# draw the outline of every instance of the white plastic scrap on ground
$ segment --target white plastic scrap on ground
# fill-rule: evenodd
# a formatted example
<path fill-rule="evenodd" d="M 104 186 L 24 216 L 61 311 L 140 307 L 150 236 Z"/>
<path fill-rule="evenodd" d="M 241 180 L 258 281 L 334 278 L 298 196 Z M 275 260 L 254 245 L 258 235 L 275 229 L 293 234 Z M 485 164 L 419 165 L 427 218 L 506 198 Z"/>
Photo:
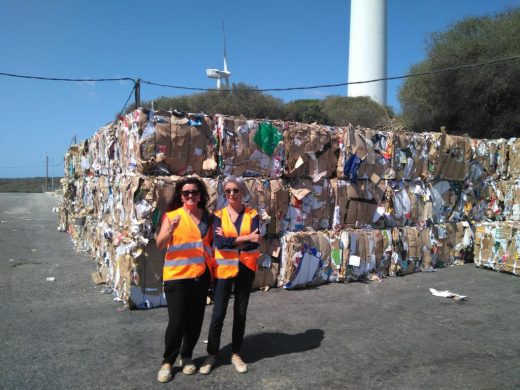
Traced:
<path fill-rule="evenodd" d="M 447 290 L 441 291 L 435 290 L 437 289 L 430 288 L 430 292 L 435 296 L 448 298 L 452 298 L 458 301 L 460 301 L 465 300 L 466 296 L 453 293 Z"/>

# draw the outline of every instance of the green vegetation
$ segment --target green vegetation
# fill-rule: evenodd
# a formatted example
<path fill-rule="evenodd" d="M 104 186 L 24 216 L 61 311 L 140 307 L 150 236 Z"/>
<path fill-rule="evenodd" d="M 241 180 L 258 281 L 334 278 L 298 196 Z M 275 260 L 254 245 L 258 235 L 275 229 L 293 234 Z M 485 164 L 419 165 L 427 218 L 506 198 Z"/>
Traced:
<path fill-rule="evenodd" d="M 403 120 L 412 131 L 436 131 L 444 125 L 451 134 L 467 133 L 471 136 L 479 138 L 517 137 L 520 131 L 520 60 L 512 60 L 472 68 L 462 69 L 406 79 L 398 95 L 402 108 Z M 444 32 L 431 34 L 429 38 L 427 55 L 424 61 L 411 67 L 410 73 L 426 72 L 520 55 L 520 7 L 492 16 L 474 17 L 463 19 Z"/>
<path fill-rule="evenodd" d="M 323 100 L 314 99 L 298 100 L 292 101 L 286 104 L 281 100 L 261 92 L 255 87 L 244 84 L 233 84 L 230 91 L 211 91 L 189 95 L 174 97 L 161 97 L 153 101 L 155 109 L 161 109 L 168 110 L 175 109 L 186 112 L 204 112 L 209 115 L 220 114 L 239 116 L 261 119 L 265 118 L 310 123 L 316 123 L 334 126 L 344 126 L 350 123 L 366 127 L 376 127 L 386 124 L 394 115 L 392 109 L 388 107 L 384 108 L 367 97 L 352 97 L 330 96 Z M 141 104 L 146 108 L 151 108 L 151 100 Z"/>
<path fill-rule="evenodd" d="M 0 192 L 32 193 L 40 193 L 44 191 L 45 185 L 45 177 L 35 177 L 31 178 L 0 178 Z M 54 178 L 53 181 L 55 190 L 60 187 L 60 178 Z M 48 180 L 48 191 L 51 191 L 52 181 L 50 177 Z"/>
<path fill-rule="evenodd" d="M 291 121 L 307 123 L 312 123 L 314 122 L 322 124 L 327 124 L 328 120 L 322 108 L 322 101 L 317 99 L 311 99 L 303 100 L 304 99 L 292 101 L 285 105 L 284 112 L 284 119 Z"/>
<path fill-rule="evenodd" d="M 222 114 L 238 116 L 242 115 L 248 118 L 263 118 L 278 119 L 282 117 L 283 109 L 284 105 L 283 101 L 261 92 L 257 88 L 240 83 L 231 85 L 232 91 L 211 91 L 184 96 L 174 97 L 161 97 L 153 101 L 155 109 L 162 109 L 166 110 L 175 109 L 186 112 L 204 112 L 211 115 L 218 113 Z M 143 102 L 143 107 L 151 108 L 151 102 Z"/>
<path fill-rule="evenodd" d="M 328 123 L 339 126 L 345 126 L 349 124 L 358 125 L 364 127 L 374 128 L 388 124 L 394 115 L 393 110 L 389 107 L 383 107 L 368 97 L 351 97 L 331 96 L 322 101 L 322 109 L 326 116 Z"/>

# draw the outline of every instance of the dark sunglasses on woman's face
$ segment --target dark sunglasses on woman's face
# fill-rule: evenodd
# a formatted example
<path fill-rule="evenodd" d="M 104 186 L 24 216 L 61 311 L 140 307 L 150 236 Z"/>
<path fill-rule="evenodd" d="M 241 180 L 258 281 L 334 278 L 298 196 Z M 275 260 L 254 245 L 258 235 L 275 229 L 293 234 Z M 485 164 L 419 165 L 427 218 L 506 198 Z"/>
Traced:
<path fill-rule="evenodd" d="M 199 190 L 184 190 L 186 191 L 181 191 L 181 195 L 185 197 L 188 197 L 190 195 L 194 196 L 194 197 L 199 195 Z"/>
<path fill-rule="evenodd" d="M 240 192 L 240 189 L 234 188 L 232 189 L 226 189 L 224 190 L 227 195 L 230 195 L 232 193 L 236 194 Z"/>

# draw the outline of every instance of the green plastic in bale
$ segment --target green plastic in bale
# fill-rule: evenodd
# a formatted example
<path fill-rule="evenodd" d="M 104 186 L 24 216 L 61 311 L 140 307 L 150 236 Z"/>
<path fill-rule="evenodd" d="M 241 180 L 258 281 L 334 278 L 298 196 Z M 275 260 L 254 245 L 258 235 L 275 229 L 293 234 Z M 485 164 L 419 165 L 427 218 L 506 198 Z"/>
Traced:
<path fill-rule="evenodd" d="M 272 155 L 277 146 L 282 139 L 282 134 L 279 129 L 274 126 L 268 122 L 262 122 L 259 126 L 254 138 L 254 142 L 255 142 L 262 152 L 268 155 Z"/>

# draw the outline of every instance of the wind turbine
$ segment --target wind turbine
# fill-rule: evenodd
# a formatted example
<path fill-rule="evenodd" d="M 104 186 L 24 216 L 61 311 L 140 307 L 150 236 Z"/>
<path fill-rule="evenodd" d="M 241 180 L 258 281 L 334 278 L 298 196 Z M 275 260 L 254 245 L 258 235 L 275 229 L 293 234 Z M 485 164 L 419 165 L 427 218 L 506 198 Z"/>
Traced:
<path fill-rule="evenodd" d="M 226 44 L 225 39 L 224 22 L 222 22 L 223 33 L 224 51 L 224 65 L 223 70 L 215 69 L 206 69 L 206 73 L 209 78 L 213 78 L 217 79 L 217 89 L 220 90 L 222 85 L 220 80 L 225 79 L 226 89 L 230 90 L 229 89 L 229 78 L 231 74 L 227 67 L 227 61 Z"/>

